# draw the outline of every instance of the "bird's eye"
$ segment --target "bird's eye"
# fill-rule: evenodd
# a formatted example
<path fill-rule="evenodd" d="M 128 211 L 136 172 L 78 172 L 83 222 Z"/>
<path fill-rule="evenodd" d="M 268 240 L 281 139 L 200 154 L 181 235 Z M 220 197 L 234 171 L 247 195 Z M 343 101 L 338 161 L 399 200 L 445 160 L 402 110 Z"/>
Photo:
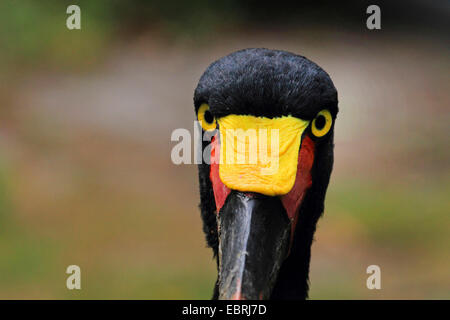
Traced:
<path fill-rule="evenodd" d="M 317 137 L 321 137 L 328 133 L 332 125 L 332 117 L 330 113 L 327 109 L 323 109 L 325 110 L 320 111 L 315 118 L 312 123 L 312 133 Z"/>
<path fill-rule="evenodd" d="M 198 120 L 201 124 L 202 128 L 206 131 L 210 131 L 216 129 L 216 122 L 215 118 L 209 109 L 209 108 L 208 104 L 202 104 L 199 109 L 197 114 Z"/>

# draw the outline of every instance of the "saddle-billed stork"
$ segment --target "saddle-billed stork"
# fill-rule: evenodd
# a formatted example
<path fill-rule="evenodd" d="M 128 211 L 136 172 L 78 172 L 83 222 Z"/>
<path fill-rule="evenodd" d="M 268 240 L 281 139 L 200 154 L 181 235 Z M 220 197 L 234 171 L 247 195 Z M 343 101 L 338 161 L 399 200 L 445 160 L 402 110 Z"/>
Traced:
<path fill-rule="evenodd" d="M 324 211 L 324 200 L 333 164 L 333 140 L 334 124 L 338 110 L 337 91 L 328 74 L 316 64 L 304 57 L 284 51 L 264 49 L 259 48 L 237 51 L 212 63 L 202 75 L 194 94 L 195 112 L 204 133 L 213 131 L 211 143 L 206 139 L 202 143 L 202 149 L 208 161 L 199 164 L 200 204 L 203 227 L 208 245 L 213 249 L 217 261 L 218 275 L 212 299 L 304 299 L 308 297 L 310 252 L 317 221 Z M 249 129 L 253 129 L 259 139 L 267 132 L 265 160 L 249 161 L 253 153 L 262 152 L 262 145 L 252 149 L 248 142 L 250 138 Z M 245 141 L 242 148 L 235 147 L 235 141 Z M 239 156 L 246 161 L 226 161 Z M 241 137 L 237 134 L 229 138 L 226 133 L 244 133 Z M 276 162 L 275 170 L 264 172 L 263 168 L 269 169 Z M 269 135 L 274 128 L 277 134 Z"/>

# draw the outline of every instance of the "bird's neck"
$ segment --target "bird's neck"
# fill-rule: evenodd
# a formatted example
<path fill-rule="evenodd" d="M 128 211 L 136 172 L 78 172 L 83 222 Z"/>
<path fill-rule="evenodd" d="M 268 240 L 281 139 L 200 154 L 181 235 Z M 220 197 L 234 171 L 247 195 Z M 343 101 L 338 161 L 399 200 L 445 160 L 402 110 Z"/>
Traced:
<path fill-rule="evenodd" d="M 302 226 L 298 226 L 301 228 L 297 228 L 295 238 L 289 255 L 284 262 L 280 270 L 275 287 L 272 293 L 271 299 L 305 299 L 308 297 L 309 283 L 309 269 L 311 253 L 311 247 L 314 231 L 313 229 L 305 230 Z"/>
<path fill-rule="evenodd" d="M 295 231 L 292 245 L 289 256 L 287 257 L 282 266 L 274 289 L 271 298 L 274 299 L 304 299 L 308 298 L 309 284 L 309 270 L 311 255 L 311 247 L 317 223 L 324 210 L 324 205 L 325 195 L 328 185 L 333 162 L 332 154 L 317 154 L 315 166 L 322 168 L 318 175 L 318 171 L 313 169 L 313 183 L 304 200 L 299 210 L 298 222 Z M 331 139 L 329 143 L 333 143 Z"/>

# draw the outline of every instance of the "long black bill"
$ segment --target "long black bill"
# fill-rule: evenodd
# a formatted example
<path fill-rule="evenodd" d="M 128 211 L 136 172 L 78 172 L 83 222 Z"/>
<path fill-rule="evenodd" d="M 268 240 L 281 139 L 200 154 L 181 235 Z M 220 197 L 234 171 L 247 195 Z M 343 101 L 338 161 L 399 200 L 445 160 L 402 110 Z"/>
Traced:
<path fill-rule="evenodd" d="M 263 299 L 269 299 L 281 265 L 285 258 L 288 250 L 290 235 L 290 222 L 279 198 L 266 196 L 259 194 L 245 194 L 240 192 L 232 191 L 229 195 L 219 214 L 218 220 L 219 224 L 219 257 L 220 261 L 219 280 L 219 299 L 246 299 L 250 300 Z"/>

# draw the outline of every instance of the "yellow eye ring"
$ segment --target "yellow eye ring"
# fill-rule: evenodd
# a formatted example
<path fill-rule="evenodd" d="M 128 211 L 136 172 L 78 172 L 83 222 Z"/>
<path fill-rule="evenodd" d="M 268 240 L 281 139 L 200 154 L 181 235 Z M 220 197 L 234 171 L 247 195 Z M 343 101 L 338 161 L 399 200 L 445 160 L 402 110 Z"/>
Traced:
<path fill-rule="evenodd" d="M 332 125 L 332 117 L 330 113 L 327 109 L 323 109 L 325 110 L 320 111 L 315 118 L 312 123 L 312 133 L 317 137 L 321 137 L 327 134 L 329 131 Z"/>
<path fill-rule="evenodd" d="M 205 103 L 200 106 L 200 107 L 198 111 L 197 117 L 202 127 L 205 131 L 210 131 L 216 129 L 217 123 L 216 125 L 216 120 L 212 114 L 209 110 L 209 105 Z"/>

